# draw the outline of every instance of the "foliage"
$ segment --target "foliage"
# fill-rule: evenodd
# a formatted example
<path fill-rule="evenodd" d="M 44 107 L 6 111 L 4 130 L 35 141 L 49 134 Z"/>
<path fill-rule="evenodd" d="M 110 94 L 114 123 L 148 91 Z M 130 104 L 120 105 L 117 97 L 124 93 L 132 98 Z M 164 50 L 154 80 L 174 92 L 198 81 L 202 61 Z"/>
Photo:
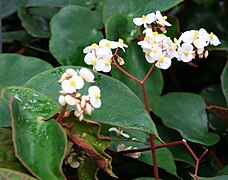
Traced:
<path fill-rule="evenodd" d="M 228 179 L 227 164 L 228 160 L 226 156 L 228 139 L 227 133 L 228 113 L 228 71 L 227 56 L 228 48 L 227 17 L 228 3 L 224 0 L 193 0 L 189 1 L 175 0 L 164 1 L 154 0 L 59 0 L 55 1 L 51 0 L 2 0 L 2 36 L 3 52 L 0 57 L 0 179 L 80 179 L 84 180 L 103 179 L 214 179 Z"/>

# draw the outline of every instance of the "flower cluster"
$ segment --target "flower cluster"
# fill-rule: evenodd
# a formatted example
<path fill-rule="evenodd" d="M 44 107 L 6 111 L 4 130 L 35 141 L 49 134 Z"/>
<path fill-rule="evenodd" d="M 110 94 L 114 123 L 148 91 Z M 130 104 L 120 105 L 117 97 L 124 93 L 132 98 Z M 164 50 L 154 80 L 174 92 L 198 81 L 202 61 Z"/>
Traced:
<path fill-rule="evenodd" d="M 121 39 L 119 39 L 118 42 L 112 41 L 106 39 L 102 39 L 98 44 L 94 43 L 91 45 L 86 47 L 82 52 L 86 54 L 84 58 L 85 63 L 89 65 L 93 65 L 93 69 L 97 71 L 109 72 L 111 69 L 112 58 L 116 55 L 118 48 L 121 48 L 125 53 L 125 48 L 129 47 L 123 43 L 125 42 Z M 124 63 L 123 59 L 121 58 L 119 58 L 117 59 L 120 65 L 123 65 Z M 115 50 L 115 53 L 113 54 L 112 50 Z"/>
<path fill-rule="evenodd" d="M 89 87 L 88 91 L 88 95 L 81 95 L 78 91 L 84 87 L 84 82 L 90 82 L 88 83 L 94 82 L 94 74 L 89 70 L 85 68 L 81 68 L 79 71 L 75 71 L 75 70 L 70 68 L 65 71 L 58 82 L 62 84 L 61 85 L 62 90 L 60 91 L 59 102 L 62 106 L 68 105 L 73 106 L 75 106 L 75 110 L 74 112 L 75 116 L 79 118 L 80 121 L 84 119 L 84 114 L 86 114 L 91 115 L 91 114 L 94 110 L 94 108 L 99 108 L 101 105 L 101 92 L 99 88 L 100 87 L 94 86 Z"/>
<path fill-rule="evenodd" d="M 166 69 L 170 67 L 172 62 L 172 58 L 177 58 L 178 61 L 188 62 L 195 58 L 197 54 L 201 58 L 208 56 L 208 52 L 204 48 L 210 44 L 216 46 L 221 43 L 216 35 L 215 35 L 211 31 L 210 35 L 206 30 L 202 28 L 199 30 L 193 30 L 187 31 L 182 34 L 179 39 L 174 38 L 173 42 L 170 37 L 165 36 L 166 31 L 165 26 L 171 26 L 171 24 L 167 22 L 167 16 L 162 16 L 159 10 L 155 13 L 151 13 L 145 16 L 144 14 L 141 18 L 134 18 L 133 22 L 138 26 L 144 25 L 145 29 L 142 34 L 145 34 L 144 40 L 138 42 L 138 45 L 140 45 L 145 55 L 146 60 L 150 63 L 156 62 L 156 66 L 162 69 Z M 158 32 L 157 29 L 160 29 L 161 33 Z"/>

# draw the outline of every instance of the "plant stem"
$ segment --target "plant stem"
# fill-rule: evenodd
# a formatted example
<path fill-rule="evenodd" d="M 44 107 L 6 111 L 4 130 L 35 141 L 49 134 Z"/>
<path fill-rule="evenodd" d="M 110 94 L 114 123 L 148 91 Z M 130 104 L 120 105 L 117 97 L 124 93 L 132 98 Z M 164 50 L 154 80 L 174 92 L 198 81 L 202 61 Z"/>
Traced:
<path fill-rule="evenodd" d="M 148 100 L 146 92 L 146 89 L 144 83 L 140 83 L 142 90 L 144 102 L 145 107 L 148 114 L 150 115 L 150 109 Z"/>
<path fill-rule="evenodd" d="M 224 167 L 223 163 L 222 163 L 216 155 L 214 149 L 213 148 L 209 148 L 209 151 L 208 151 L 214 161 L 216 162 L 220 169 L 223 169 Z"/>
<path fill-rule="evenodd" d="M 199 158 L 197 158 L 196 163 L 195 171 L 194 176 L 198 177 L 197 176 L 199 164 L 201 160 L 205 155 L 208 151 L 208 150 L 207 148 Z"/>
<path fill-rule="evenodd" d="M 156 62 L 154 62 L 151 67 L 142 81 L 143 85 L 144 84 L 153 70 L 155 66 Z"/>
<path fill-rule="evenodd" d="M 62 108 L 60 113 L 56 120 L 56 122 L 61 123 L 62 120 L 66 111 L 67 105 L 66 103 Z"/>
<path fill-rule="evenodd" d="M 154 135 L 152 134 L 150 134 L 150 137 L 151 149 L 153 160 L 153 168 L 155 180 L 159 180 L 159 177 L 157 164 L 156 153 L 154 139 Z"/>
<path fill-rule="evenodd" d="M 132 79 L 136 81 L 136 82 L 141 84 L 141 80 L 140 80 L 137 78 L 133 76 L 129 73 L 120 67 L 116 62 L 117 61 L 113 61 L 113 63 L 112 64 L 119 69 L 119 70 Z"/>

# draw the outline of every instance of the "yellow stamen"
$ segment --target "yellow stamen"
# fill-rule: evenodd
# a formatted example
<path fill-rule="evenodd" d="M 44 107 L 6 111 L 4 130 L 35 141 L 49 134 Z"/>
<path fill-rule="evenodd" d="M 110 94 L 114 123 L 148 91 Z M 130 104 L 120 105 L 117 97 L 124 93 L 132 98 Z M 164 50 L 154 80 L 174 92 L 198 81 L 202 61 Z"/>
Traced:
<path fill-rule="evenodd" d="M 92 62 L 93 65 L 96 65 L 96 59 L 93 59 Z"/>
<path fill-rule="evenodd" d="M 142 17 L 143 20 L 146 20 L 146 16 L 144 14 Z"/>
<path fill-rule="evenodd" d="M 164 57 L 160 57 L 159 60 L 161 62 L 163 62 L 164 61 Z"/>
<path fill-rule="evenodd" d="M 95 93 L 95 98 L 101 98 L 101 94 L 97 93 L 96 95 Z"/>
<path fill-rule="evenodd" d="M 110 47 L 110 42 L 106 42 L 105 45 L 106 47 Z"/>
<path fill-rule="evenodd" d="M 213 38 L 214 34 L 212 31 L 209 36 L 211 37 L 209 38 Z"/>
<path fill-rule="evenodd" d="M 90 46 L 95 47 L 99 46 L 95 43 L 94 43 Z"/>
<path fill-rule="evenodd" d="M 175 50 L 179 47 L 177 45 L 174 45 L 174 50 Z"/>
<path fill-rule="evenodd" d="M 167 20 L 167 16 L 163 16 L 163 20 Z"/>
<path fill-rule="evenodd" d="M 158 51 L 158 49 L 156 49 L 152 52 L 157 53 Z"/>
<path fill-rule="evenodd" d="M 175 37 L 174 40 L 175 43 L 178 41 Z"/>
<path fill-rule="evenodd" d="M 152 40 L 151 43 L 151 45 L 155 45 L 156 44 L 155 40 Z"/>
<path fill-rule="evenodd" d="M 193 40 L 196 40 L 198 36 L 199 32 L 199 31 L 196 30 L 194 34 Z"/>
<path fill-rule="evenodd" d="M 190 53 L 187 51 L 182 52 L 186 55 L 188 55 Z"/>
<path fill-rule="evenodd" d="M 73 80 L 68 80 L 70 81 L 70 85 L 74 87 L 76 86 L 76 82 Z"/>
<path fill-rule="evenodd" d="M 162 34 L 159 34 L 160 37 L 164 37 L 166 35 Z"/>
<path fill-rule="evenodd" d="M 121 45 L 122 44 L 124 43 L 123 39 L 119 39 L 118 41 Z"/>
<path fill-rule="evenodd" d="M 148 37 L 146 35 L 144 38 L 144 41 L 147 41 L 148 39 Z"/>
<path fill-rule="evenodd" d="M 150 52 L 146 52 L 145 56 L 146 54 L 146 56 L 150 56 Z"/>
<path fill-rule="evenodd" d="M 153 32 L 153 36 L 157 36 L 158 34 L 158 32 Z"/>
<path fill-rule="evenodd" d="M 103 46 L 99 46 L 99 48 L 103 48 Z"/>
<path fill-rule="evenodd" d="M 111 63 L 111 61 L 107 61 L 106 60 L 105 65 L 110 65 Z"/>

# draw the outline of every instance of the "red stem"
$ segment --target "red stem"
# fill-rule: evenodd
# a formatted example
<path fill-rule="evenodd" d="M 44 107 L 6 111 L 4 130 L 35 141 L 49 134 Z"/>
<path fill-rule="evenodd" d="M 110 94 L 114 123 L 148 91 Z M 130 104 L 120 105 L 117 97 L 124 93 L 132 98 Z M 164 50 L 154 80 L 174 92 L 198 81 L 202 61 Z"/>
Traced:
<path fill-rule="evenodd" d="M 148 114 L 150 115 L 150 109 L 148 100 L 146 92 L 146 89 L 144 83 L 140 83 L 142 90 L 144 101 L 145 107 Z"/>
<path fill-rule="evenodd" d="M 156 153 L 154 139 L 154 135 L 152 134 L 150 134 L 150 137 L 151 149 L 153 160 L 153 168 L 155 180 L 159 180 L 159 177 L 157 164 Z"/>
<path fill-rule="evenodd" d="M 199 158 L 197 158 L 196 163 L 195 171 L 194 176 L 196 176 L 197 178 L 198 169 L 200 161 L 205 155 L 208 151 L 208 150 L 207 148 Z"/>
<path fill-rule="evenodd" d="M 66 103 L 62 108 L 60 113 L 56 120 L 56 122 L 61 123 L 62 120 L 66 111 L 67 105 Z"/>
<path fill-rule="evenodd" d="M 24 54 L 27 50 L 27 48 L 26 47 L 22 47 L 15 53 L 18 54 Z"/>
<path fill-rule="evenodd" d="M 154 62 L 151 67 L 142 81 L 142 82 L 144 85 L 146 81 L 153 70 L 155 66 L 156 62 Z"/>
<path fill-rule="evenodd" d="M 224 167 L 223 163 L 222 163 L 216 155 L 213 149 L 211 148 L 209 148 L 209 153 L 214 161 L 216 162 L 220 169 L 223 169 Z"/>

